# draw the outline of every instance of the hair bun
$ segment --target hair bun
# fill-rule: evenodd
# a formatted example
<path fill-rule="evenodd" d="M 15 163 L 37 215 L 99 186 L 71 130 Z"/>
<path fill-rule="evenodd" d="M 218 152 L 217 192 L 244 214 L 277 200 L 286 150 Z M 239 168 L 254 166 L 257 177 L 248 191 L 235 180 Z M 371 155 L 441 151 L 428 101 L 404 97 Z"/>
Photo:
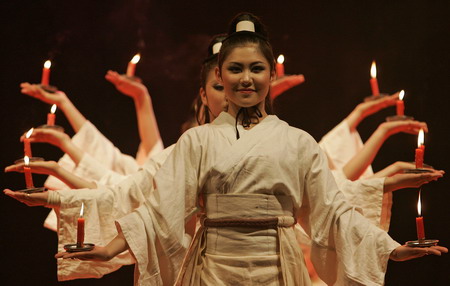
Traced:
<path fill-rule="evenodd" d="M 243 12 L 235 16 L 231 22 L 228 35 L 231 36 L 237 33 L 252 33 L 267 40 L 267 33 L 265 28 L 259 18 L 252 14 L 247 12 Z"/>
<path fill-rule="evenodd" d="M 226 38 L 226 34 L 220 34 L 213 36 L 213 37 L 208 47 L 208 57 L 211 57 L 218 54 L 222 45 L 223 40 L 227 39 Z"/>

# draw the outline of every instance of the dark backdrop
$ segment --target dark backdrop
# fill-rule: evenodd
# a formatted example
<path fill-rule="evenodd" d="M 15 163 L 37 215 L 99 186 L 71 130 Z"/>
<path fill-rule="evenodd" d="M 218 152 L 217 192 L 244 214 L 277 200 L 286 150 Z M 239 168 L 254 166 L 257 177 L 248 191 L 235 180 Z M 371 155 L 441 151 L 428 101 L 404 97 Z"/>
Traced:
<path fill-rule="evenodd" d="M 286 57 L 285 68 L 287 73 L 303 73 L 308 81 L 279 97 L 275 103 L 277 114 L 292 125 L 306 130 L 318 139 L 339 122 L 370 92 L 369 70 L 372 59 L 377 59 L 379 84 L 382 92 L 392 93 L 401 89 L 406 89 L 406 113 L 429 124 L 430 131 L 426 138 L 426 162 L 440 169 L 449 169 L 448 135 L 449 111 L 449 6 L 448 1 L 355 1 L 330 1 L 326 4 L 315 1 L 149 1 L 145 0 L 123 1 L 49 1 L 18 0 L 1 2 L 1 81 L 1 165 L 7 166 L 24 153 L 19 137 L 25 131 L 44 122 L 49 106 L 20 93 L 19 82 L 39 82 L 43 63 L 48 57 L 53 60 L 51 82 L 66 92 L 81 112 L 125 153 L 134 154 L 139 143 L 132 100 L 118 93 L 103 77 L 109 68 L 124 73 L 128 61 L 139 50 L 143 55 L 136 72 L 149 88 L 165 146 L 175 142 L 179 135 L 179 128 L 198 89 L 198 72 L 210 36 L 225 31 L 229 20 L 238 11 L 249 11 L 259 15 L 268 26 L 276 54 L 283 53 Z M 56 234 L 41 227 L 49 209 L 27 207 L 1 194 L 0 198 L 1 240 L 1 285 L 56 285 Z M 386 285 L 449 285 L 450 258 L 446 257 L 430 257 L 403 263 L 389 262 Z M 424 187 L 423 198 L 426 232 L 429 237 L 441 239 L 442 245 L 450 246 L 449 180 L 445 178 Z M 402 190 L 395 193 L 390 234 L 401 243 L 414 238 L 417 190 Z M 377 171 L 396 160 L 413 161 L 416 136 L 396 135 L 385 143 L 373 165 Z M 126 267 L 99 280 L 84 280 L 61 283 L 65 285 L 132 285 L 132 267 Z M 393 107 L 365 120 L 358 128 L 366 140 L 385 117 L 395 112 Z M 21 174 L 2 174 L 1 188 L 20 189 L 25 185 Z M 62 152 L 50 146 L 35 145 L 32 152 L 48 159 L 58 159 Z M 70 134 L 74 133 L 59 111 L 56 120 Z M 36 175 L 35 179 L 40 185 L 46 178 Z"/>

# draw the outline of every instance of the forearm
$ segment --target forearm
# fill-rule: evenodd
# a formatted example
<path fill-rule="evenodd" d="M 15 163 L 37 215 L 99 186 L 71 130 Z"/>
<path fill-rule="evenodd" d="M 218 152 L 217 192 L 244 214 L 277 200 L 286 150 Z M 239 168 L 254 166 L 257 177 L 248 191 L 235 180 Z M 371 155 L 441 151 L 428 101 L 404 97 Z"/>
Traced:
<path fill-rule="evenodd" d="M 118 226 L 118 233 L 116 237 L 110 242 L 108 244 L 105 248 L 107 253 L 108 258 L 111 259 L 118 255 L 119 254 L 129 249 L 128 245 L 124 236 L 122 232 Z"/>
<path fill-rule="evenodd" d="M 73 144 L 71 140 L 69 139 L 70 140 L 65 140 L 61 145 L 60 147 L 62 151 L 69 155 L 76 165 L 78 165 L 82 158 L 84 153 L 84 151 L 79 148 L 74 144 Z"/>
<path fill-rule="evenodd" d="M 349 180 L 354 180 L 358 178 L 367 168 L 373 161 L 377 153 L 381 147 L 385 140 L 385 133 L 382 129 L 378 128 L 367 141 L 359 152 L 344 166 L 343 171 L 346 176 Z"/>
<path fill-rule="evenodd" d="M 160 139 L 160 135 L 150 96 L 147 91 L 141 95 L 134 98 L 139 132 L 142 146 L 147 154 L 150 152 L 155 145 Z"/>
<path fill-rule="evenodd" d="M 363 120 L 362 116 L 362 112 L 360 110 L 359 106 L 358 106 L 347 116 L 346 120 L 348 124 L 349 128 L 351 132 L 355 131 L 360 122 Z"/>
<path fill-rule="evenodd" d="M 75 132 L 78 132 L 86 121 L 86 119 L 81 113 L 73 104 L 67 96 L 64 100 L 62 100 L 58 107 L 62 110 Z"/>
<path fill-rule="evenodd" d="M 94 189 L 97 187 L 95 183 L 94 182 L 90 182 L 68 171 L 61 167 L 59 167 L 53 175 L 62 181 L 71 188 L 74 189 L 79 189 L 83 188 Z"/>

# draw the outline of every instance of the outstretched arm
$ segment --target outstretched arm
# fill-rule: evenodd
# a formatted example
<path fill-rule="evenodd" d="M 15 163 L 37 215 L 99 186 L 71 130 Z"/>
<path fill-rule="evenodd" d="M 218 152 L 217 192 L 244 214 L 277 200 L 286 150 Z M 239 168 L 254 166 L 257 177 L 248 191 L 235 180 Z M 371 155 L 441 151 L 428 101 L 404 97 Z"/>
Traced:
<path fill-rule="evenodd" d="M 390 259 L 394 261 L 405 261 L 421 257 L 428 255 L 434 255 L 441 256 L 443 252 L 444 253 L 448 253 L 448 249 L 446 247 L 438 246 L 433 246 L 425 248 L 410 247 L 405 245 L 402 245 L 393 250 L 391 254 L 390 255 Z"/>
<path fill-rule="evenodd" d="M 105 78 L 113 84 L 121 92 L 126 95 L 131 97 L 134 100 L 136 111 L 139 133 L 142 145 L 147 155 L 161 138 L 154 112 L 150 95 L 146 87 L 141 83 L 119 74 L 113 71 L 108 71 Z"/>
<path fill-rule="evenodd" d="M 384 108 L 395 105 L 398 98 L 399 92 L 395 93 L 395 94 L 381 98 L 376 100 L 365 102 L 358 104 L 352 112 L 347 116 L 346 120 L 348 124 L 351 131 L 355 131 L 360 122 L 367 117 L 375 113 Z"/>
<path fill-rule="evenodd" d="M 36 161 L 34 162 L 30 162 L 29 165 L 30 168 L 33 173 L 40 174 L 52 175 L 56 177 L 62 181 L 72 189 L 78 189 L 85 188 L 94 189 L 97 187 L 95 183 L 87 181 L 82 178 L 77 176 L 58 165 L 58 163 L 54 161 Z M 24 162 L 19 164 L 11 165 L 5 168 L 5 172 L 23 172 Z"/>
<path fill-rule="evenodd" d="M 391 122 L 386 122 L 382 123 L 367 141 L 364 146 L 343 168 L 344 173 L 349 180 L 356 180 L 373 161 L 384 141 L 392 135 L 401 132 L 414 134 L 418 134 L 419 130 L 423 128 L 425 132 L 429 132 L 426 123 L 415 121 L 393 121 Z"/>
<path fill-rule="evenodd" d="M 30 96 L 38 99 L 49 104 L 56 104 L 58 108 L 62 110 L 75 132 L 78 132 L 82 126 L 87 120 L 73 104 L 64 92 L 58 91 L 55 93 L 49 93 L 36 84 L 32 84 L 25 82 L 20 84 L 21 92 Z"/>
<path fill-rule="evenodd" d="M 287 75 L 283 77 L 279 78 L 272 82 L 271 87 L 270 94 L 271 100 L 273 100 L 286 91 L 298 85 L 303 83 L 305 80 L 304 76 L 302 74 L 298 75 Z"/>

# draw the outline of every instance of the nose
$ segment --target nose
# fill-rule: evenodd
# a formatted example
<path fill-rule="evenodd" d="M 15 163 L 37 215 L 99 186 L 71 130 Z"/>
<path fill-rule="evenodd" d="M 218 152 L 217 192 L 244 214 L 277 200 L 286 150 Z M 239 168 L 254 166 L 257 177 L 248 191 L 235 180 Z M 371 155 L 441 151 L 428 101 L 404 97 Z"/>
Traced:
<path fill-rule="evenodd" d="M 251 86 L 252 82 L 251 81 L 251 77 L 249 72 L 247 71 L 245 71 L 242 75 L 240 82 L 243 87 L 246 87 Z"/>

